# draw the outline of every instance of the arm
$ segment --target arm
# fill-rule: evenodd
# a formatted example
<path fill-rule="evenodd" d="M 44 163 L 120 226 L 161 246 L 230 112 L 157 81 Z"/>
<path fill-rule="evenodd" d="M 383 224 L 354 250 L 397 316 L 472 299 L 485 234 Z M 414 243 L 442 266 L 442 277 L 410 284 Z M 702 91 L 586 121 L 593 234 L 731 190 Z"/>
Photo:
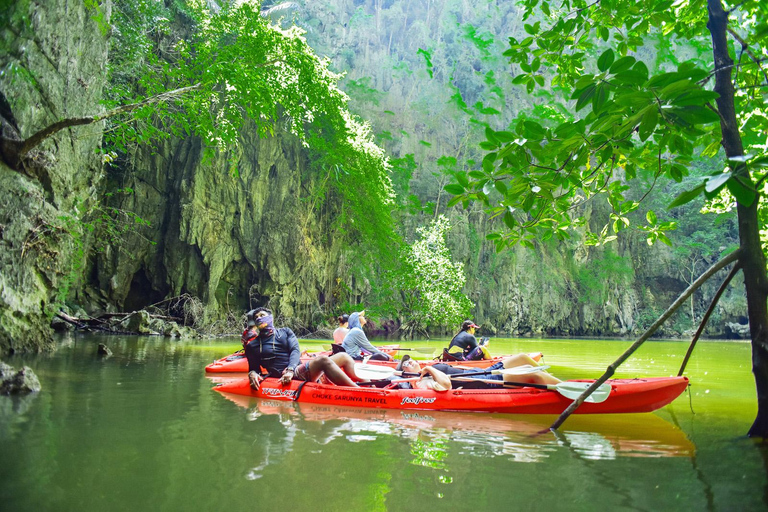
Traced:
<path fill-rule="evenodd" d="M 434 385 L 431 387 L 436 391 L 446 391 L 452 389 L 452 384 L 449 376 L 441 371 L 436 369 L 431 366 L 427 366 L 422 369 L 420 373 L 422 378 L 427 375 L 431 376 L 434 381 Z"/>
<path fill-rule="evenodd" d="M 289 352 L 289 363 L 288 368 L 295 369 L 300 363 L 300 359 L 301 353 L 299 344 L 298 340 L 296 336 L 291 329 L 286 327 L 285 329 L 285 333 L 287 337 L 287 341 Z"/>
<path fill-rule="evenodd" d="M 373 354 L 383 353 L 371 344 L 364 332 L 364 331 L 360 330 L 361 335 L 354 338 L 355 341 L 359 347 Z"/>
<path fill-rule="evenodd" d="M 293 378 L 295 372 L 295 368 L 300 364 L 300 347 L 296 336 L 290 328 L 284 328 L 284 334 L 286 338 L 286 343 L 288 347 L 289 357 L 289 361 L 288 366 L 284 369 L 280 380 L 282 384 L 287 385 Z"/>
<path fill-rule="evenodd" d="M 249 381 L 252 388 L 258 390 L 261 382 L 263 379 L 260 375 L 260 357 L 257 351 L 251 348 L 250 345 L 245 345 L 244 351 L 248 362 L 248 370 L 249 368 L 248 377 Z"/>

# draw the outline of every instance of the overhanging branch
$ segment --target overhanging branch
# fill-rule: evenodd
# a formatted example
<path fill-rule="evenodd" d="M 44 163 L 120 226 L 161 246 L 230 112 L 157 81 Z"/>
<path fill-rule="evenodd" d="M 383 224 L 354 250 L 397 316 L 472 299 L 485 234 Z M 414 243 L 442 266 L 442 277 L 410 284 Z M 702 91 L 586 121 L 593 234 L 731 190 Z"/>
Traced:
<path fill-rule="evenodd" d="M 142 107 L 153 104 L 164 102 L 182 95 L 202 88 L 202 83 L 164 92 L 146 99 L 142 101 L 117 107 L 100 115 L 62 119 L 38 131 L 26 139 L 19 140 L 3 136 L 0 146 L 0 155 L 7 165 L 16 170 L 21 169 L 21 161 L 34 149 L 51 136 L 67 128 L 91 124 L 108 119 L 121 114 L 127 113 Z"/>
<path fill-rule="evenodd" d="M 716 273 L 728 265 L 738 260 L 741 254 L 741 248 L 728 255 L 713 265 L 686 289 L 649 329 L 615 361 L 607 368 L 606 372 L 584 391 L 557 419 L 551 426 L 551 431 L 559 428 L 565 421 L 593 392 L 613 375 L 616 369 L 638 349 L 691 295 L 695 291 Z"/>

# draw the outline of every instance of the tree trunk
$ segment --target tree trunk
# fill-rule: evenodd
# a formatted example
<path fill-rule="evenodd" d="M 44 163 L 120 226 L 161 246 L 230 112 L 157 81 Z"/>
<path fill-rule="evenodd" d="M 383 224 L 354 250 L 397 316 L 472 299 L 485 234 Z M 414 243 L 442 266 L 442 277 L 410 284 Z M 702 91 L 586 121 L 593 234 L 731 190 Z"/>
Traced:
<path fill-rule="evenodd" d="M 740 262 L 743 269 L 747 299 L 748 313 L 752 343 L 752 368 L 756 383 L 758 406 L 757 416 L 748 433 L 750 437 L 768 437 L 768 279 L 759 236 L 758 207 L 758 197 L 749 205 L 738 204 L 737 208 L 741 253 Z M 723 8 L 721 0 L 708 0 L 709 29 L 712 36 L 715 71 L 715 90 L 720 96 L 716 101 L 721 120 L 722 142 L 726 156 L 730 158 L 743 156 L 743 146 L 736 117 L 734 95 L 734 86 L 731 78 L 733 66 L 733 62 L 728 53 L 727 42 L 728 14 Z M 742 164 L 733 170 L 746 185 L 753 186 L 746 165 Z"/>

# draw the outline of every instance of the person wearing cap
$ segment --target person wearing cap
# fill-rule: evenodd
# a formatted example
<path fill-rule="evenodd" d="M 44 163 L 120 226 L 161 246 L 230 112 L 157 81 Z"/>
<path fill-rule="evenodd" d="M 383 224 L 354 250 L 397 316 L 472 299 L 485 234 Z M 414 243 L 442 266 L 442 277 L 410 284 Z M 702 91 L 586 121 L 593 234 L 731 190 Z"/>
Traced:
<path fill-rule="evenodd" d="M 248 377 L 252 388 L 257 389 L 266 376 L 280 379 L 283 384 L 289 384 L 291 380 L 314 381 L 324 374 L 333 384 L 358 387 L 353 379 L 358 380 L 354 372 L 354 362 L 349 355 L 342 353 L 331 356 L 319 356 L 303 363 L 300 360 L 300 347 L 296 336 L 290 328 L 274 328 L 271 310 L 264 308 L 258 308 L 247 312 L 247 327 L 242 336 L 242 340 L 249 368 Z M 262 367 L 267 372 L 265 377 L 261 372 Z"/>
<path fill-rule="evenodd" d="M 470 320 L 465 320 L 462 324 L 460 330 L 452 339 L 447 350 L 450 355 L 458 359 L 469 360 L 479 360 L 485 358 L 485 354 L 474 336 L 476 329 L 480 327 Z"/>
<path fill-rule="evenodd" d="M 406 355 L 399 363 L 395 370 L 410 373 L 419 373 L 418 381 L 400 383 L 400 386 L 408 388 L 427 389 L 432 389 L 436 391 L 446 391 L 451 389 L 453 384 L 452 379 L 459 378 L 466 373 L 477 373 L 478 369 L 451 365 L 440 363 L 423 367 L 415 360 Z M 548 384 L 558 384 L 561 380 L 546 372 L 540 371 L 524 375 L 471 375 L 465 379 L 498 381 L 500 386 L 505 381 L 521 383 Z M 511 368 L 525 365 L 538 366 L 540 365 L 526 354 L 517 354 L 503 359 L 486 369 L 490 371 Z M 458 381 L 456 386 L 475 387 L 480 386 L 484 387 L 497 385 L 482 382 Z M 401 377 L 393 377 L 397 379 Z"/>
<path fill-rule="evenodd" d="M 362 328 L 367 322 L 365 315 L 365 311 L 351 313 L 348 320 L 349 331 L 343 341 L 342 346 L 346 353 L 356 360 L 361 361 L 366 355 L 370 355 L 370 359 L 388 361 L 392 360 L 392 358 L 372 345 L 365 334 Z"/>

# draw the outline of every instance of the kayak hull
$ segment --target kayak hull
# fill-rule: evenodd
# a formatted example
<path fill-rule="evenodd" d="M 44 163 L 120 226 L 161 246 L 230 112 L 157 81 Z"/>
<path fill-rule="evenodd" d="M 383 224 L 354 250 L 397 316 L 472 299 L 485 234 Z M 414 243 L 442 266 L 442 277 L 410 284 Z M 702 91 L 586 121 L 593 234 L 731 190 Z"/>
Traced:
<path fill-rule="evenodd" d="M 433 410 L 524 414 L 560 414 L 573 402 L 555 391 L 526 388 L 470 389 L 454 389 L 444 392 L 419 389 L 384 389 L 361 387 L 348 387 L 308 382 L 293 381 L 288 385 L 281 385 L 278 379 L 269 378 L 263 381 L 259 390 L 252 389 L 247 378 L 234 380 L 214 387 L 216 391 L 257 398 L 329 405 L 337 405 L 406 410 Z M 602 414 L 651 412 L 669 404 L 685 390 L 689 380 L 684 377 L 667 377 L 669 378 L 613 379 L 606 382 L 612 387 L 608 399 L 600 403 L 584 403 L 576 410 L 576 414 Z M 574 382 L 594 382 L 587 380 L 579 380 Z"/>

